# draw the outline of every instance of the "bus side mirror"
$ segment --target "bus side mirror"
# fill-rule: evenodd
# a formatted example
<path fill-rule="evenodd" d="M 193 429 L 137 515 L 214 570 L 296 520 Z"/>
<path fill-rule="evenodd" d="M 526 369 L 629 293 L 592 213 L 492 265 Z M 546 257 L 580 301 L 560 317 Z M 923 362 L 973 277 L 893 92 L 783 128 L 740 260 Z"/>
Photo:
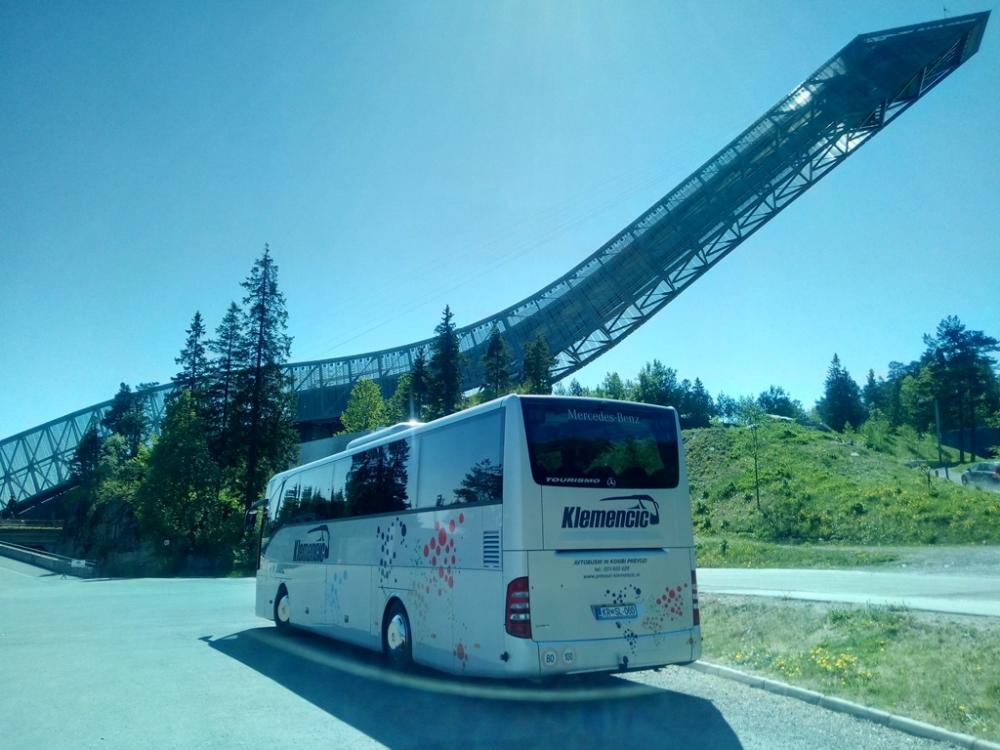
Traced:
<path fill-rule="evenodd" d="M 250 532 L 255 526 L 257 519 L 257 515 L 260 509 L 266 509 L 268 502 L 266 498 L 264 499 L 260 499 L 251 505 L 251 506 L 247 511 L 244 518 L 245 530 L 246 532 Z"/>

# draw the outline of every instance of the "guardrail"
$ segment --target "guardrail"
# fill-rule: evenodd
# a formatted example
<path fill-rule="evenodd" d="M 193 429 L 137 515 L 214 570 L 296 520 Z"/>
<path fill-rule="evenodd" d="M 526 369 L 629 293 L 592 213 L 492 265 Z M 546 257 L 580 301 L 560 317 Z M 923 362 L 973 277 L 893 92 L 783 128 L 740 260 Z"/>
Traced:
<path fill-rule="evenodd" d="M 19 545 L 0 541 L 0 555 L 55 572 L 82 578 L 92 578 L 97 576 L 97 567 L 95 562 L 67 557 L 37 550 Z"/>

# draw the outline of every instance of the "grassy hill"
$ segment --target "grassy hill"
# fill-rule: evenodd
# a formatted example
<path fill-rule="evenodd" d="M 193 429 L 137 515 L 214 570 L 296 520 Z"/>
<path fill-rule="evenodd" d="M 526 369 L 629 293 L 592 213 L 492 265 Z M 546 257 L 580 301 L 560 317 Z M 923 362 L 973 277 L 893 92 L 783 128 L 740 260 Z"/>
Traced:
<path fill-rule="evenodd" d="M 965 488 L 912 465 L 914 459 L 936 459 L 936 449 L 931 441 L 910 436 L 882 436 L 879 452 L 865 447 L 863 439 L 813 430 L 791 422 L 766 422 L 757 431 L 761 504 L 756 503 L 752 431 L 742 427 L 714 427 L 684 432 L 695 527 L 699 537 L 730 536 L 738 539 L 785 543 L 895 544 L 974 543 L 1000 544 L 1000 494 Z"/>

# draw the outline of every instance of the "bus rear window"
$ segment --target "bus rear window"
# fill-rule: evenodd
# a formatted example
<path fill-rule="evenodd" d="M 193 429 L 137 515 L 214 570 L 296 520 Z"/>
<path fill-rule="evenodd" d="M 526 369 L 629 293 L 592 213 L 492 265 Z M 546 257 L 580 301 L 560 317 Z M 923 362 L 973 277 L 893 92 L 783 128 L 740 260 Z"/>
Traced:
<path fill-rule="evenodd" d="M 548 399 L 541 401 L 522 401 L 531 468 L 535 482 L 545 486 L 612 487 L 627 489 L 675 488 L 679 480 L 677 429 L 673 412 L 634 404 L 613 404 L 576 399 Z"/>

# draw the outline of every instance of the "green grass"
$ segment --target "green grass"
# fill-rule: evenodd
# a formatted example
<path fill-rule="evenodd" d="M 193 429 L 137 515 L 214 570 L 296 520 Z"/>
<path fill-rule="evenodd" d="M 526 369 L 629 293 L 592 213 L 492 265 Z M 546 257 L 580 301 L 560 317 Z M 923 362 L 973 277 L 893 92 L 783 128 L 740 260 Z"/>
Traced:
<path fill-rule="evenodd" d="M 841 435 L 812 430 L 793 423 L 770 422 L 758 428 L 760 491 L 759 507 L 755 490 L 752 431 L 738 427 L 714 427 L 684 432 L 695 528 L 701 537 L 726 536 L 732 546 L 736 537 L 776 543 L 903 544 L 1000 543 L 1000 494 L 976 493 L 939 477 L 928 476 L 927 470 L 906 466 L 910 458 L 920 458 L 930 447 L 926 439 L 910 442 L 893 435 L 891 450 L 878 451 L 865 447 L 861 439 L 847 440 Z"/>
<path fill-rule="evenodd" d="M 703 596 L 701 606 L 704 659 L 738 668 L 990 740 L 1000 739 L 1000 622 L 987 618 L 959 618 L 887 608 Z"/>
<path fill-rule="evenodd" d="M 698 567 L 786 568 L 842 568 L 877 565 L 898 561 L 899 555 L 893 552 L 852 549 L 811 545 L 781 545 L 738 537 L 697 537 L 696 542 L 696 559 Z"/>

